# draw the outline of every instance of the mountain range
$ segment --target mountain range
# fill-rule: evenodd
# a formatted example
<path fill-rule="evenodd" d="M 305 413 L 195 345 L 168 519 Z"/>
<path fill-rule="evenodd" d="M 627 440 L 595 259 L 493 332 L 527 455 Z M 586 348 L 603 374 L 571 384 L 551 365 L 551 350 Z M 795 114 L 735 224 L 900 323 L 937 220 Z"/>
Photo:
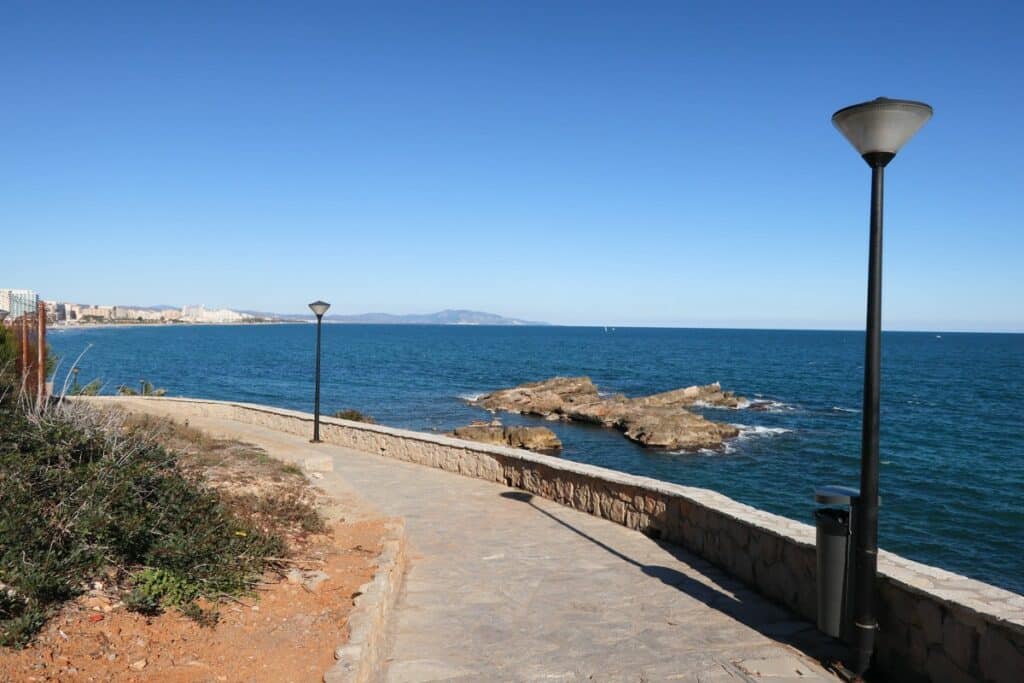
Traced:
<path fill-rule="evenodd" d="M 362 324 L 463 325 L 479 325 L 506 326 L 527 325 L 531 326 L 546 325 L 550 323 L 515 319 L 481 311 L 447 309 L 439 312 L 426 314 L 394 314 L 373 312 L 369 313 L 345 315 L 341 314 L 328 314 L 323 317 L 325 321 L 335 323 Z M 312 320 L 316 317 L 312 313 L 296 314 L 281 314 L 253 311 L 240 311 L 240 312 L 262 318 L 278 320 Z"/>

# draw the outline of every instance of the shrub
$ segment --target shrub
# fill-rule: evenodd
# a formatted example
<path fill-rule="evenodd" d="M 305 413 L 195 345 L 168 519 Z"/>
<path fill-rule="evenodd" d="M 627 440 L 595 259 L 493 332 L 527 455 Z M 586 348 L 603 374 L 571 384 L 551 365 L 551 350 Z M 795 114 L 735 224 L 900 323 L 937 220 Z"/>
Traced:
<path fill-rule="evenodd" d="M 82 592 L 109 567 L 119 568 L 122 580 L 130 578 L 131 590 L 125 602 L 139 610 L 153 612 L 173 606 L 198 615 L 190 606 L 198 598 L 216 599 L 249 591 L 265 569 L 284 554 L 284 543 L 276 536 L 262 533 L 228 509 L 219 495 L 182 471 L 173 456 L 141 430 L 128 430 L 116 415 L 101 414 L 81 405 L 65 403 L 41 413 L 29 413 L 8 400 L 0 404 L 0 570 L 0 645 L 24 646 L 62 602 Z"/>
<path fill-rule="evenodd" d="M 163 396 L 167 393 L 166 389 L 160 388 L 156 388 L 148 381 L 142 380 L 140 386 L 140 391 L 126 385 L 120 385 L 117 389 L 117 394 L 125 396 Z"/>
<path fill-rule="evenodd" d="M 375 424 L 375 420 L 370 416 L 366 415 L 355 409 L 345 409 L 335 412 L 333 417 L 346 420 L 362 422 L 370 424 Z"/>

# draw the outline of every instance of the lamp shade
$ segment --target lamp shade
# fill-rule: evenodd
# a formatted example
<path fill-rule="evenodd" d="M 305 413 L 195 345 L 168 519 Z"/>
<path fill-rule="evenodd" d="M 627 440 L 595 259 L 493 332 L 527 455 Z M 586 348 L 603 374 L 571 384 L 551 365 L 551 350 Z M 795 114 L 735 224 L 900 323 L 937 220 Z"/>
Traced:
<path fill-rule="evenodd" d="M 309 308 L 313 311 L 315 315 L 319 317 L 323 315 L 330 307 L 329 303 L 318 300 L 314 302 L 309 304 Z"/>
<path fill-rule="evenodd" d="M 835 126 L 862 156 L 875 153 L 895 155 L 904 144 L 931 118 L 933 111 L 929 105 L 915 101 L 878 98 L 877 99 L 841 109 L 833 115 L 832 121 Z"/>

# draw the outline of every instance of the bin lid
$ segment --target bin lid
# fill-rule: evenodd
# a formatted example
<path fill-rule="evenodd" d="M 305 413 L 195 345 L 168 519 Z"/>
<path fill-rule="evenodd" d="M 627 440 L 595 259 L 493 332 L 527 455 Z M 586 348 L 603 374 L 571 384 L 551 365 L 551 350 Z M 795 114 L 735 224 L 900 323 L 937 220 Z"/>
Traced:
<path fill-rule="evenodd" d="M 860 494 L 859 489 L 840 485 L 828 485 L 815 488 L 815 502 L 825 504 L 837 504 L 850 505 L 854 499 L 859 498 Z"/>

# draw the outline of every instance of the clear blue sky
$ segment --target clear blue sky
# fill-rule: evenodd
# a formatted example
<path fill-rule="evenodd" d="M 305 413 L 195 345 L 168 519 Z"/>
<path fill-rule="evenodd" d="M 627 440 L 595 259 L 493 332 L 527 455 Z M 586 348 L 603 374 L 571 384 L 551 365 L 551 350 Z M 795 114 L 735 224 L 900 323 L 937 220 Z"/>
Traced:
<path fill-rule="evenodd" d="M 888 168 L 884 324 L 889 329 L 1024 330 L 1024 14 L 1019 3 L 579 3 L 500 3 L 87 3 L 5 2 L 0 19 L 0 286 L 32 287 L 48 298 L 120 304 L 196 304 L 295 312 L 317 297 L 333 302 L 333 312 L 425 312 L 446 308 L 469 308 L 569 324 L 863 328 L 869 170 L 828 121 L 835 108 L 883 95 L 928 101 L 936 116 Z"/>

